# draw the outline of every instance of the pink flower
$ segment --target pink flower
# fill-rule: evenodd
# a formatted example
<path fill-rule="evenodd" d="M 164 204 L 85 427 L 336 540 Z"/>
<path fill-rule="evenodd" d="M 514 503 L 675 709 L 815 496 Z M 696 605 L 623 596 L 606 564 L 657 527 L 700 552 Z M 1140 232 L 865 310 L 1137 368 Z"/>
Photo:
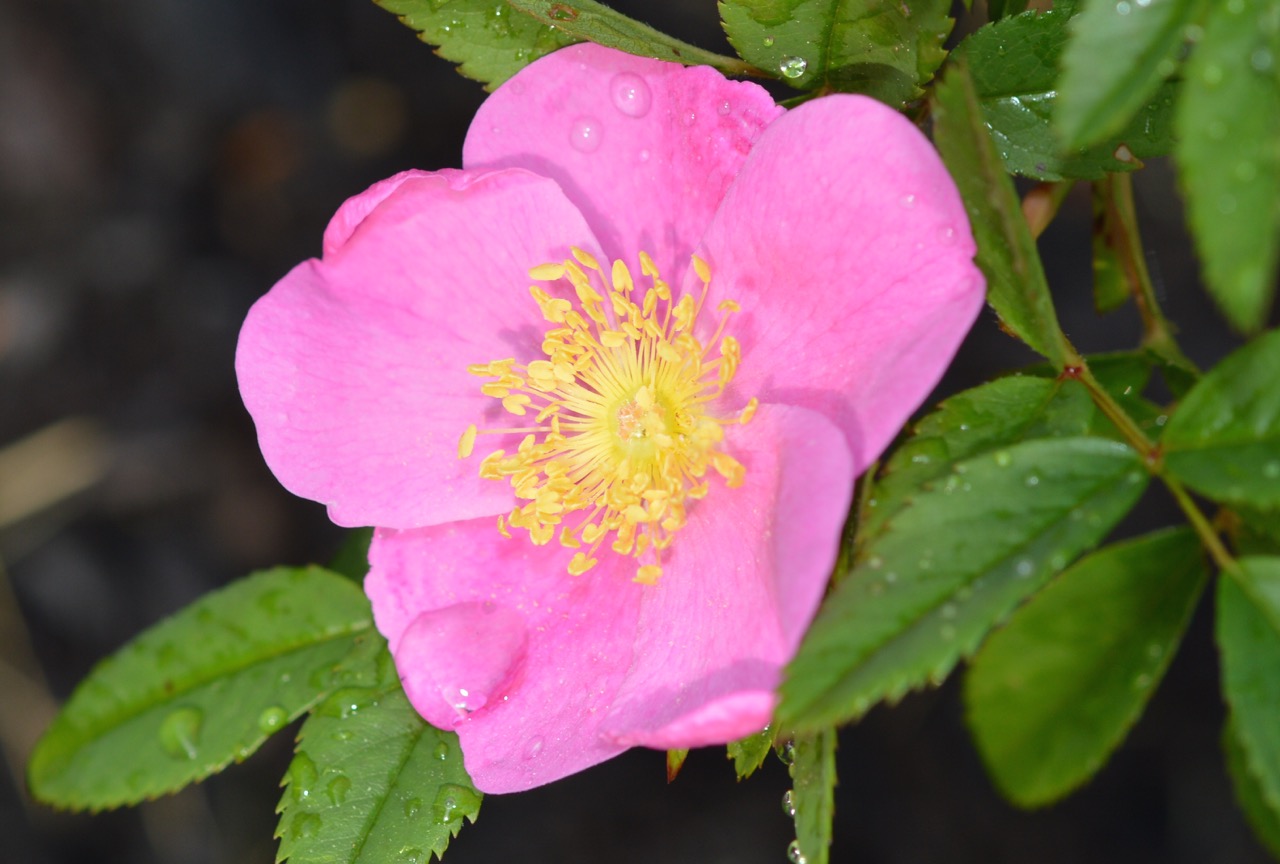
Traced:
<path fill-rule="evenodd" d="M 236 369 L 268 463 L 286 488 L 326 504 L 339 525 L 377 525 L 366 588 L 410 699 L 428 722 L 458 731 L 472 780 L 487 793 L 521 790 L 576 772 L 634 746 L 681 748 L 732 741 L 768 724 L 780 675 L 812 618 L 832 568 L 855 477 L 878 456 L 938 380 L 983 303 L 964 207 L 933 148 L 907 120 L 871 99 L 827 96 L 785 113 L 755 84 L 730 82 L 709 68 L 685 68 L 581 44 L 537 61 L 497 90 L 480 108 L 465 144 L 462 170 L 400 173 L 343 204 L 325 233 L 323 258 L 298 265 L 252 308 L 241 335 Z"/>

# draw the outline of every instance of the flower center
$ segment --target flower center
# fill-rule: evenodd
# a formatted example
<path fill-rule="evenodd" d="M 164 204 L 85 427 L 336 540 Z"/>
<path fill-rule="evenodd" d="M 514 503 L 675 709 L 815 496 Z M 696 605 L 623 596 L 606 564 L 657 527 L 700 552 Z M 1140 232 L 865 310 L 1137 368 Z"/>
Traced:
<path fill-rule="evenodd" d="M 480 462 L 479 474 L 486 479 L 508 479 L 522 503 L 497 521 L 500 533 L 509 537 L 509 526 L 526 530 L 534 543 L 542 546 L 557 536 L 562 545 L 576 550 L 567 567 L 572 575 L 582 574 L 599 562 L 596 554 L 605 541 L 616 554 L 634 556 L 639 563 L 635 581 L 652 585 L 662 574 L 662 555 L 686 520 L 686 503 L 708 494 L 708 467 L 722 476 L 730 488 L 742 485 L 744 467 L 721 449 L 725 426 L 749 422 L 758 404 L 753 397 L 740 412 L 726 418 L 707 413 L 734 375 L 741 357 L 737 340 L 723 333 L 728 317 L 740 308 L 733 300 L 720 301 L 718 326 L 704 343 L 694 333 L 712 279 L 708 265 L 696 256 L 691 260 L 703 287 L 699 299 L 686 295 L 675 301 L 649 255 L 640 252 L 641 274 L 650 281 L 641 298 L 627 264 L 615 260 L 608 275 L 590 254 L 573 247 L 571 260 L 532 267 L 530 277 L 549 285 L 566 278 L 576 293 L 577 305 L 534 284 L 529 290 L 551 327 L 541 343 L 545 358 L 522 365 L 510 358 L 468 367 L 470 373 L 490 379 L 480 391 L 501 401 L 506 411 L 517 416 L 534 415 L 532 425 L 484 430 L 484 434 L 527 433 L 515 452 L 493 451 Z M 472 424 L 459 440 L 459 458 L 470 456 L 479 430 Z"/>

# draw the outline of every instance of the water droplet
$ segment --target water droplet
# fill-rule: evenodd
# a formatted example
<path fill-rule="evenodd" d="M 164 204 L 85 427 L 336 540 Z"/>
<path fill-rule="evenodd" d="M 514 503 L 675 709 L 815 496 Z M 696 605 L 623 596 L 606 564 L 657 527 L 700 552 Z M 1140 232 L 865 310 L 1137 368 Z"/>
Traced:
<path fill-rule="evenodd" d="M 464 815 L 474 814 L 479 806 L 481 796 L 469 787 L 453 784 L 443 784 L 440 789 L 433 803 L 433 814 L 438 824 L 446 824 L 453 821 L 462 819 Z"/>
<path fill-rule="evenodd" d="M 284 709 L 277 706 L 271 706 L 264 710 L 260 715 L 258 719 L 258 725 L 260 730 L 265 733 L 270 734 L 276 732 L 286 724 L 288 716 Z"/>
<path fill-rule="evenodd" d="M 786 852 L 787 857 L 791 864 L 807 864 L 807 858 L 801 851 L 798 840 L 793 840 L 788 846 Z"/>
<path fill-rule="evenodd" d="M 731 113 L 732 107 L 729 101 L 726 100 L 721 102 L 717 108 L 717 113 L 721 116 L 726 116 Z"/>
<path fill-rule="evenodd" d="M 397 857 L 399 862 L 403 864 L 425 864 L 427 857 L 426 853 L 421 849 L 417 847 L 403 847 L 399 852 Z"/>
<path fill-rule="evenodd" d="M 444 742 L 440 742 L 434 749 L 434 754 L 437 760 L 444 761 L 448 758 L 450 750 L 448 744 Z"/>
<path fill-rule="evenodd" d="M 1162 427 L 1168 422 L 1168 415 L 1159 415 L 1155 418 L 1155 422 L 1157 426 Z"/>
<path fill-rule="evenodd" d="M 278 412 L 275 418 L 278 425 L 285 426 L 289 424 L 289 414 L 285 412 Z"/>
<path fill-rule="evenodd" d="M 697 120 L 697 116 L 696 112 L 691 111 L 682 116 L 682 122 L 686 127 L 693 126 Z"/>
<path fill-rule="evenodd" d="M 1001 450 L 996 452 L 993 457 L 996 464 L 1000 467 L 1006 467 L 1010 465 L 1012 461 L 1011 454 L 1006 451 Z"/>
<path fill-rule="evenodd" d="M 775 37 L 768 35 L 763 38 L 763 45 L 766 47 L 772 47 L 775 43 Z"/>
<path fill-rule="evenodd" d="M 639 151 L 638 158 L 641 163 L 647 162 L 651 157 L 650 151 L 647 149 L 643 149 Z"/>
<path fill-rule="evenodd" d="M 1151 676 L 1146 673 L 1141 673 L 1135 677 L 1133 684 L 1134 688 L 1138 690 L 1144 690 L 1150 687 L 1152 680 Z"/>
<path fill-rule="evenodd" d="M 1041 479 L 1035 474 L 1031 474 L 1025 478 L 1024 483 L 1027 487 L 1034 487 L 1038 485 Z"/>
<path fill-rule="evenodd" d="M 615 107 L 624 115 L 637 118 L 645 116 L 649 112 L 653 97 L 650 88 L 640 75 L 624 71 L 613 78 L 611 84 L 611 93 Z"/>
<path fill-rule="evenodd" d="M 1113 152 L 1113 158 L 1122 163 L 1128 163 L 1133 162 L 1135 158 L 1131 150 L 1127 145 L 1122 143 Z"/>
<path fill-rule="evenodd" d="M 316 836 L 322 826 L 322 820 L 318 815 L 311 813 L 302 813 L 292 820 L 289 831 L 291 838 L 295 840 L 308 838 Z"/>
<path fill-rule="evenodd" d="M 415 797 L 407 800 L 404 804 L 404 811 L 407 818 L 414 818 L 421 810 L 423 802 L 420 798 Z"/>
<path fill-rule="evenodd" d="M 907 194 L 900 199 L 900 203 L 904 208 L 910 209 L 914 207 L 916 200 L 916 196 L 913 194 Z"/>
<path fill-rule="evenodd" d="M 1147 654 L 1150 659 L 1157 660 L 1163 655 L 1164 650 L 1162 645 L 1156 642 L 1152 642 L 1147 647 Z"/>
<path fill-rule="evenodd" d="M 171 756 L 176 758 L 195 759 L 197 752 L 203 720 L 203 711 L 193 707 L 184 707 L 176 710 L 168 715 L 161 724 L 159 734 L 161 746 Z"/>
<path fill-rule="evenodd" d="M 1034 563 L 1029 559 L 1021 559 L 1015 567 L 1018 578 L 1027 578 L 1034 572 Z"/>
<path fill-rule="evenodd" d="M 599 148 L 601 141 L 601 131 L 599 122 L 592 118 L 580 118 L 572 124 L 570 135 L 570 143 L 575 150 L 584 153 L 591 153 Z"/>
<path fill-rule="evenodd" d="M 871 556 L 867 561 L 867 566 L 871 569 L 880 569 L 883 565 L 883 559 L 879 556 Z"/>
<path fill-rule="evenodd" d="M 1123 16 L 1130 14 L 1131 9 L 1130 3 L 1125 0 L 1120 0 L 1116 5 L 1116 14 Z"/>
<path fill-rule="evenodd" d="M 924 465 L 930 462 L 928 455 L 922 454 L 917 454 L 912 456 L 911 463 Z"/>
<path fill-rule="evenodd" d="M 329 783 L 327 787 L 327 794 L 332 804 L 336 806 L 344 803 L 347 794 L 351 787 L 351 783 L 350 779 L 343 775 L 337 775 Z"/>
<path fill-rule="evenodd" d="M 786 56 L 781 59 L 779 66 L 779 70 L 783 77 L 792 80 L 797 79 L 804 75 L 807 69 L 807 60 L 801 57 L 793 56 Z"/>
<path fill-rule="evenodd" d="M 790 765 L 794 764 L 795 758 L 795 746 L 793 741 L 788 740 L 779 748 L 777 752 L 780 760 L 786 765 Z"/>
<path fill-rule="evenodd" d="M 537 757 L 542 751 L 544 744 L 544 739 L 540 736 L 534 736 L 527 744 L 523 752 L 523 758 L 526 760 L 531 760 Z"/>
<path fill-rule="evenodd" d="M 794 794 L 792 790 L 787 790 L 782 797 L 782 808 L 784 813 L 789 817 L 794 817 L 796 813 L 796 809 L 794 803 Z"/>

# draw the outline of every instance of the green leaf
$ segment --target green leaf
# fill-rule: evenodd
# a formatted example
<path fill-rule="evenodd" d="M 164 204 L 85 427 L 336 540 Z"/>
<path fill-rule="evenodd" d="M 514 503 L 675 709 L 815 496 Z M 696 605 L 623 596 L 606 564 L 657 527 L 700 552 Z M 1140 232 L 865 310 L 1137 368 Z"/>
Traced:
<path fill-rule="evenodd" d="M 403 24 L 418 32 L 422 40 L 437 47 L 436 54 L 458 65 L 460 73 L 482 83 L 490 91 L 534 60 L 581 39 L 516 12 L 497 0 L 373 0 L 382 8 L 398 16 Z"/>
<path fill-rule="evenodd" d="M 97 810 L 135 803 L 176 790 L 249 756 L 269 736 L 306 711 L 331 688 L 331 673 L 372 625 L 369 605 L 360 589 L 341 576 L 314 567 L 299 569 L 280 568 L 255 574 L 207 596 L 150 629 L 94 669 L 82 682 L 36 747 L 29 764 L 29 784 L 36 798 L 59 807 Z"/>
<path fill-rule="evenodd" d="M 1167 468 L 1190 487 L 1216 500 L 1268 509 L 1280 508 L 1280 375 L 1280 331 L 1272 331 L 1233 353 L 1200 379 L 1186 396 L 1168 422 L 1162 440 Z"/>
<path fill-rule="evenodd" d="M 787 853 L 791 861 L 801 861 L 805 864 L 828 864 L 834 813 L 834 789 L 837 782 L 835 760 L 837 736 L 835 728 L 827 728 L 810 734 L 797 736 L 790 751 L 794 758 L 789 769 L 793 785 L 784 802 L 792 812 L 796 829 L 796 839 Z"/>
<path fill-rule="evenodd" d="M 424 864 L 433 854 L 440 857 L 467 820 L 476 821 L 482 797 L 466 775 L 457 736 L 426 724 L 405 697 L 383 640 L 370 640 L 376 650 L 377 684 L 342 689 L 323 702 L 302 726 L 294 759 L 284 779 L 286 789 L 278 809 L 282 816 L 276 832 L 281 841 L 276 861 L 290 860 L 294 864 L 381 864 L 394 861 Z"/>
<path fill-rule="evenodd" d="M 728 75 L 760 74 L 758 70 L 733 57 L 726 57 L 678 40 L 647 25 L 623 15 L 605 4 L 589 0 L 573 0 L 569 2 L 545 2 L 541 0 L 506 0 L 509 6 L 542 24 L 553 28 L 575 41 L 589 41 L 632 54 L 688 65 L 709 65 Z"/>
<path fill-rule="evenodd" d="M 934 93 L 935 142 L 965 202 L 978 247 L 976 260 L 988 280 L 988 301 L 995 309 L 1005 327 L 1061 369 L 1074 353 L 1059 328 L 1042 265 L 1011 180 L 1005 172 L 983 118 L 973 81 L 964 62 L 952 67 Z"/>
<path fill-rule="evenodd" d="M 1262 326 L 1274 299 L 1280 223 L 1280 0 L 1232 0 L 1214 4 L 1200 41 L 1187 64 L 1184 89 L 1176 117 L 1178 145 L 1175 153 L 1188 205 L 1189 218 L 1210 291 L 1229 320 L 1244 331 Z"/>
<path fill-rule="evenodd" d="M 777 76 L 796 89 L 864 93 L 896 107 L 921 96 L 921 86 L 929 81 L 946 55 L 943 45 L 954 23 L 949 16 L 950 0 L 913 0 L 909 3 L 880 0 L 719 0 L 719 10 L 728 39 L 746 61 Z"/>
<path fill-rule="evenodd" d="M 1222 744 L 1226 763 L 1235 791 L 1236 797 L 1258 839 L 1275 857 L 1280 858 L 1280 812 L 1267 805 L 1257 778 L 1249 771 L 1245 754 L 1233 718 L 1228 718 L 1223 731 Z"/>
<path fill-rule="evenodd" d="M 1122 3 L 1094 0 L 1071 23 L 1072 37 L 1063 54 L 1059 103 L 1053 117 L 1059 133 L 1068 148 L 1077 149 L 1094 144 L 1120 131 L 1131 119 L 1134 113 L 1151 99 L 1162 82 L 1177 70 L 1177 58 L 1184 45 L 1186 27 L 1200 18 L 1206 0 L 1154 0 Z"/>
<path fill-rule="evenodd" d="M 968 724 L 993 780 L 1010 801 L 1024 807 L 1043 806 L 1064 796 L 1096 774 L 1135 723 L 1168 666 L 1202 590 L 1207 574 L 1194 531 L 1176 528 L 1106 548 L 1079 561 L 1016 612 L 1005 627 L 993 633 L 973 660 L 964 685 Z"/>
<path fill-rule="evenodd" d="M 1234 578 L 1219 578 L 1218 585 L 1217 638 L 1221 655 L 1223 690 L 1244 755 L 1247 771 L 1258 784 L 1263 799 L 1273 811 L 1280 812 L 1280 675 L 1276 674 L 1280 666 L 1280 557 L 1252 557 L 1239 559 L 1239 571 Z"/>
<path fill-rule="evenodd" d="M 727 744 L 727 757 L 733 761 L 736 774 L 739 780 L 745 779 L 759 769 L 773 746 L 774 738 L 774 730 L 772 726 L 766 726 L 762 731 L 750 736 Z"/>
<path fill-rule="evenodd" d="M 897 448 L 884 466 L 874 488 L 867 512 L 859 530 L 859 544 L 865 546 L 869 538 L 877 536 L 894 516 L 921 494 L 929 492 L 931 483 L 947 480 L 958 462 L 1024 441 L 1041 438 L 1087 435 L 1096 410 L 1085 388 L 1077 381 L 1015 375 L 988 383 L 950 397 L 919 422 L 910 438 Z"/>
<path fill-rule="evenodd" d="M 1174 84 L 1162 85 L 1125 127 L 1103 141 L 1083 150 L 1064 150 L 1050 123 L 1057 102 L 1058 70 L 1067 41 L 1071 11 L 1057 8 L 1045 13 L 1028 12 L 984 26 L 959 45 L 952 56 L 969 62 L 983 121 L 989 125 L 998 150 L 1008 171 L 1042 180 L 1098 179 L 1108 172 L 1129 171 L 1142 166 L 1141 160 L 1166 154 L 1172 149 Z"/>
<path fill-rule="evenodd" d="M 867 541 L 861 562 L 832 590 L 785 675 L 778 721 L 786 728 L 815 729 L 858 717 L 880 699 L 898 700 L 908 689 L 943 680 L 957 661 L 973 652 L 994 625 L 1081 551 L 1093 545 L 1136 503 L 1148 480 L 1138 454 L 1123 444 L 1088 437 L 1029 441 L 957 463 L 948 479 L 895 515 L 881 533 Z"/>

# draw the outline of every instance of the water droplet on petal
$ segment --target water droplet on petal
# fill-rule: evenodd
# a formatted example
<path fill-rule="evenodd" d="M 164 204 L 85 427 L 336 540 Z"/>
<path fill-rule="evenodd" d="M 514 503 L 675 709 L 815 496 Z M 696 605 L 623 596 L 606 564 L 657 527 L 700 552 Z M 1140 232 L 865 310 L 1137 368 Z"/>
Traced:
<path fill-rule="evenodd" d="M 650 151 L 647 149 L 640 150 L 638 155 L 639 161 L 643 163 L 648 161 L 651 157 Z"/>
<path fill-rule="evenodd" d="M 697 119 L 697 112 L 689 111 L 682 117 L 682 121 L 685 126 L 690 126 L 694 125 Z"/>
<path fill-rule="evenodd" d="M 570 141 L 572 147 L 580 152 L 589 153 L 596 151 L 599 147 L 601 142 L 601 130 L 599 122 L 592 118 L 580 118 L 571 126 Z"/>
<path fill-rule="evenodd" d="M 900 202 L 903 207 L 910 209 L 914 207 L 916 200 L 916 196 L 913 194 L 907 194 L 900 199 Z"/>
<path fill-rule="evenodd" d="M 779 66 L 779 70 L 783 77 L 792 80 L 797 79 L 804 75 L 807 69 L 807 60 L 801 57 L 795 56 L 786 56 L 781 59 Z"/>
<path fill-rule="evenodd" d="M 537 757 L 542 751 L 544 744 L 544 739 L 540 736 L 534 736 L 527 744 L 523 752 L 523 758 L 526 760 L 531 760 Z"/>
<path fill-rule="evenodd" d="M 175 758 L 195 759 L 203 721 L 203 711 L 193 707 L 184 707 L 176 710 L 168 715 L 160 725 L 159 734 L 161 746 L 169 755 Z"/>
<path fill-rule="evenodd" d="M 649 112 L 653 100 L 650 88 L 642 77 L 634 73 L 624 72 L 617 75 L 612 79 L 611 86 L 612 99 L 616 108 L 625 115 L 636 118 L 643 117 Z"/>

